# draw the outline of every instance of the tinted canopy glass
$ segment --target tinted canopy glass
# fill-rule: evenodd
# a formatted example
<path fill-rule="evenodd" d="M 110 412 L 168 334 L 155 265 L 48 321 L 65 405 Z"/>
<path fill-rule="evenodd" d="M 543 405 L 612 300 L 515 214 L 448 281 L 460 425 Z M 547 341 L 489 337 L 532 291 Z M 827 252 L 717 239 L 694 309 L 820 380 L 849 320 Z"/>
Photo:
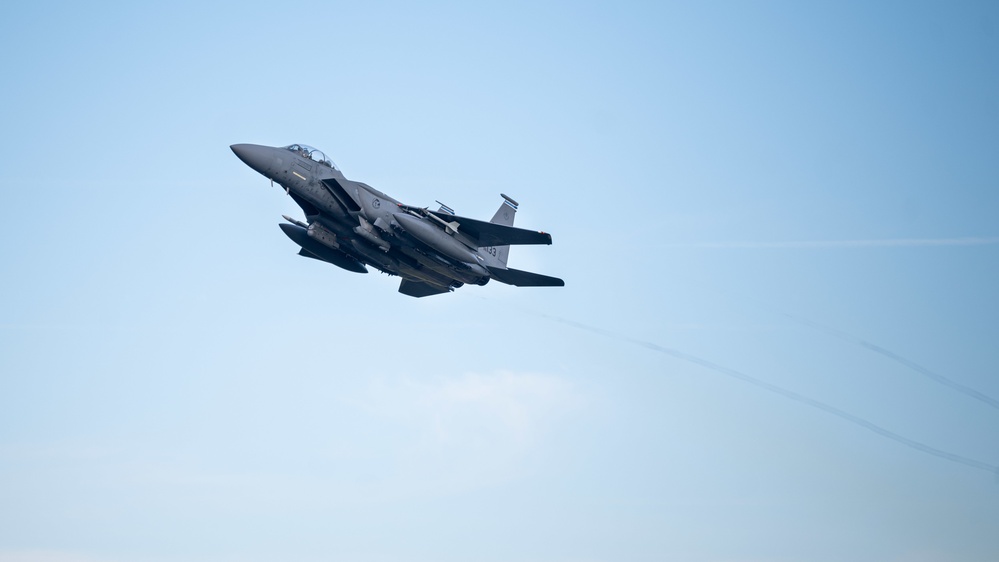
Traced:
<path fill-rule="evenodd" d="M 337 166 L 322 152 L 310 146 L 302 144 L 295 144 L 285 147 L 288 150 L 310 159 L 322 165 L 338 170 Z"/>

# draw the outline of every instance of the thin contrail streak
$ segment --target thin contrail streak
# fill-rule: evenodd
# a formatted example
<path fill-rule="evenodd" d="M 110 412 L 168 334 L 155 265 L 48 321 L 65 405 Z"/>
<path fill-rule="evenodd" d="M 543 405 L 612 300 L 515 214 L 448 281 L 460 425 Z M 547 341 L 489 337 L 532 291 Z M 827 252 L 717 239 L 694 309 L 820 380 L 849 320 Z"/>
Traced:
<path fill-rule="evenodd" d="M 895 433 L 865 419 L 825 403 L 751 376 L 741 372 L 683 352 L 613 332 L 589 326 L 581 323 L 550 315 L 537 313 L 541 316 L 557 322 L 606 337 L 633 344 L 682 360 L 748 383 L 771 392 L 820 410 L 871 431 L 881 436 L 919 451 L 956 463 L 994 473 L 999 477 L 999 466 L 945 451 Z"/>
<path fill-rule="evenodd" d="M 974 246 L 999 244 L 999 237 L 965 237 L 961 238 L 911 239 L 880 239 L 858 240 L 764 242 L 746 241 L 711 242 L 666 244 L 665 247 L 688 248 L 747 249 L 800 249 L 886 247 L 929 247 L 952 246 Z"/>
<path fill-rule="evenodd" d="M 994 408 L 999 409 L 999 401 L 979 391 L 935 373 L 922 366 L 887 349 L 846 332 L 825 326 L 816 322 L 789 314 L 781 312 L 782 315 L 795 321 L 813 328 L 835 336 L 845 341 L 856 344 L 895 361 L 913 370 L 938 383 L 948 387 L 967 396 L 980 401 Z"/>

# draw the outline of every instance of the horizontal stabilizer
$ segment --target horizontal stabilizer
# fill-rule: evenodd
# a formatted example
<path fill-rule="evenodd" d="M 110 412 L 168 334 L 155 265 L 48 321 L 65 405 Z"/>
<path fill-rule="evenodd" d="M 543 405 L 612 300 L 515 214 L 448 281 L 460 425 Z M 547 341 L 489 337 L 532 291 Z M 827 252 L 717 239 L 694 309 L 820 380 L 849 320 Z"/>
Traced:
<path fill-rule="evenodd" d="M 446 222 L 455 222 L 459 223 L 458 231 L 476 240 L 478 247 L 486 247 L 510 245 L 521 245 L 552 244 L 552 237 L 548 233 L 513 227 L 439 212 L 428 211 Z"/>
<path fill-rule="evenodd" d="M 564 281 L 561 279 L 540 274 L 513 269 L 507 269 L 488 267 L 491 277 L 503 283 L 516 286 L 523 287 L 560 286 L 564 286 Z"/>
<path fill-rule="evenodd" d="M 399 292 L 406 295 L 419 298 L 438 294 L 449 293 L 450 289 L 443 287 L 422 282 L 407 280 L 402 280 L 399 288 Z"/>

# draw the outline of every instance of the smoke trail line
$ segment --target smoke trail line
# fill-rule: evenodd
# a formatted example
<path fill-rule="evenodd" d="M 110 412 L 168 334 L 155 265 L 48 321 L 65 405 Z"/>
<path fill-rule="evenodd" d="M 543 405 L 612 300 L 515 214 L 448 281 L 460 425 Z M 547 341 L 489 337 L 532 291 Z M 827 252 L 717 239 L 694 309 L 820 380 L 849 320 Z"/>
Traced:
<path fill-rule="evenodd" d="M 864 428 L 883 437 L 927 454 L 956 463 L 990 472 L 999 477 L 999 466 L 942 450 L 903 436 L 841 409 L 741 372 L 683 352 L 613 332 L 593 327 L 574 321 L 541 313 L 536 313 L 544 318 L 609 338 L 619 340 L 676 358 L 742 381 L 795 401 L 812 407 Z"/>
<path fill-rule="evenodd" d="M 907 247 L 975 246 L 999 244 L 999 237 L 966 237 L 962 238 L 909 239 L 834 240 L 814 241 L 765 242 L 745 241 L 684 243 L 666 244 L 665 247 L 686 248 L 745 249 L 809 249 L 832 248 L 866 248 Z"/>
<path fill-rule="evenodd" d="M 994 408 L 999 409 L 999 401 L 979 391 L 931 371 L 926 368 L 887 349 L 848 333 L 799 317 L 786 313 L 781 312 L 782 315 L 795 321 L 813 328 L 835 336 L 845 341 L 859 345 L 869 350 L 891 359 L 932 380 L 967 396 L 980 401 Z"/>

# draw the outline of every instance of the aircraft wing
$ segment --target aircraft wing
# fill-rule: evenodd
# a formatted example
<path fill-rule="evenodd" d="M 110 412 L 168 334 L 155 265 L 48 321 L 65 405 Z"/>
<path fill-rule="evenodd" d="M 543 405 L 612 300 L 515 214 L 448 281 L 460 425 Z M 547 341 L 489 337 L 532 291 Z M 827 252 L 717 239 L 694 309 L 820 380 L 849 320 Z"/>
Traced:
<path fill-rule="evenodd" d="M 525 287 L 560 286 L 564 286 L 564 282 L 562 279 L 525 271 L 508 268 L 504 268 L 488 267 L 489 272 L 494 279 L 503 283 L 516 286 Z"/>
<path fill-rule="evenodd" d="M 483 247 L 513 245 L 519 245 L 552 244 L 552 238 L 550 234 L 543 232 L 524 229 L 449 214 L 436 211 L 426 211 L 447 223 L 454 222 L 459 223 L 458 231 L 478 241 L 478 246 Z"/>
<path fill-rule="evenodd" d="M 406 295 L 416 297 L 423 297 L 451 292 L 446 288 L 422 282 L 403 279 L 400 284 L 399 292 Z"/>

